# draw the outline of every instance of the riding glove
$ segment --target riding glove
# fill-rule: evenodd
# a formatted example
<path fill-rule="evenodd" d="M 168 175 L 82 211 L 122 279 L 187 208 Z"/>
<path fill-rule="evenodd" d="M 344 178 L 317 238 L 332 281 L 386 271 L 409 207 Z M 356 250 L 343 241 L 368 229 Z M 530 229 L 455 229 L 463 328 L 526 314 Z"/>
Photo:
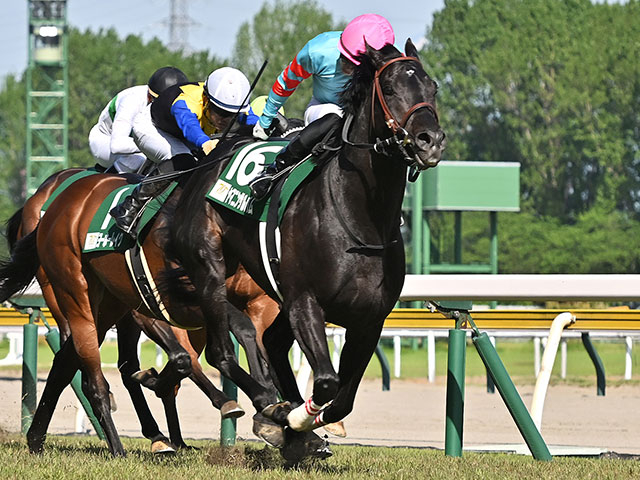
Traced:
<path fill-rule="evenodd" d="M 206 157 L 217 145 L 219 141 L 219 139 L 213 139 L 207 141 L 202 145 L 202 149 Z"/>

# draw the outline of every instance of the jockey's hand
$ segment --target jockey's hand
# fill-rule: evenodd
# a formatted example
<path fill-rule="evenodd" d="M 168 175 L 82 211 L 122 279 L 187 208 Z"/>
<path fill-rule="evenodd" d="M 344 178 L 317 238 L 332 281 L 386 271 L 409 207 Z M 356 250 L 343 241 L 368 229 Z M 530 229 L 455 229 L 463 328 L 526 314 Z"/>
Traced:
<path fill-rule="evenodd" d="M 253 132 L 253 137 L 262 140 L 267 140 L 272 132 L 273 128 L 268 128 L 265 130 L 260 124 L 260 122 L 257 122 L 254 127 Z"/>
<path fill-rule="evenodd" d="M 217 145 L 219 141 L 219 139 L 213 139 L 205 142 L 201 147 L 205 156 L 209 154 Z"/>

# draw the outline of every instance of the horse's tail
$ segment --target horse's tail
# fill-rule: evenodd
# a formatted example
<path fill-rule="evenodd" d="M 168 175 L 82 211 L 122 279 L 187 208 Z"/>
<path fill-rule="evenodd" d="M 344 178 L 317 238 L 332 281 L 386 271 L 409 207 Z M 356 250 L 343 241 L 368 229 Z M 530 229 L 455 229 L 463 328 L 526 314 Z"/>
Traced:
<path fill-rule="evenodd" d="M 23 206 L 11 216 L 7 221 L 5 225 L 5 235 L 7 239 L 9 247 L 9 251 L 12 252 L 18 240 L 18 234 L 22 221 Z"/>
<path fill-rule="evenodd" d="M 12 296 L 28 287 L 35 275 L 40 265 L 37 249 L 36 239 L 38 227 L 34 231 L 21 239 L 15 244 L 12 250 L 11 258 L 0 262 L 0 302 L 4 302 Z"/>

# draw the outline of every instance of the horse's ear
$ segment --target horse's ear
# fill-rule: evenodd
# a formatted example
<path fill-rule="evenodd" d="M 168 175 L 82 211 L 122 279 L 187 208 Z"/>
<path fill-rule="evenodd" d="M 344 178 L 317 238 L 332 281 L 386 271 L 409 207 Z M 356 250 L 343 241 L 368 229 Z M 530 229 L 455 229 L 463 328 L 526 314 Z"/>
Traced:
<path fill-rule="evenodd" d="M 406 56 L 413 57 L 419 59 L 419 55 L 417 50 L 410 38 L 408 38 L 405 45 L 405 52 Z"/>
<path fill-rule="evenodd" d="M 380 68 L 384 63 L 384 59 L 380 51 L 375 49 L 368 44 L 365 39 L 366 55 L 370 58 L 373 64 L 376 69 Z"/>

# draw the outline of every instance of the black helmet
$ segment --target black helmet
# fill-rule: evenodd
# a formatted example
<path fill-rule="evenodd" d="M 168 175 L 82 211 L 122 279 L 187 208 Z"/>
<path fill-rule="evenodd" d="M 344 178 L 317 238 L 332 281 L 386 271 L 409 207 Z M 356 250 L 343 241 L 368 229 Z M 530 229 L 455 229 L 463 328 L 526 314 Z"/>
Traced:
<path fill-rule="evenodd" d="M 149 93 L 155 98 L 163 91 L 169 87 L 179 84 L 187 83 L 188 79 L 184 73 L 176 67 L 169 66 L 167 67 L 163 67 L 157 70 L 153 73 L 148 82 Z"/>

